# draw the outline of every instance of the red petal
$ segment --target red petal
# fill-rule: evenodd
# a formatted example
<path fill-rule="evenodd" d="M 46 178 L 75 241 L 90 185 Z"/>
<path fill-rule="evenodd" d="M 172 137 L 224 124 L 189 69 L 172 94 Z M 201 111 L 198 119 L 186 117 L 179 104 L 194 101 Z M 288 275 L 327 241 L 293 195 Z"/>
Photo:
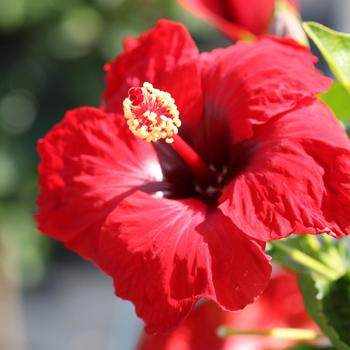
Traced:
<path fill-rule="evenodd" d="M 191 199 L 185 200 L 157 199 L 142 192 L 137 192 L 123 200 L 109 217 L 103 231 L 101 242 L 101 258 L 105 259 L 104 264 L 109 264 L 114 278 L 117 295 L 131 301 L 135 304 L 137 314 L 146 321 L 146 330 L 153 333 L 167 331 L 179 323 L 188 313 L 195 302 L 202 297 L 213 299 L 223 307 L 232 310 L 241 309 L 262 292 L 269 278 L 270 272 L 269 260 L 259 245 L 247 239 L 234 228 L 230 220 L 217 211 L 208 216 L 206 207 L 200 201 Z"/>
<path fill-rule="evenodd" d="M 254 125 L 263 124 L 273 117 L 291 110 L 299 106 L 314 100 L 317 93 L 325 91 L 328 87 L 331 80 L 319 74 L 314 67 L 315 57 L 311 55 L 309 51 L 299 45 L 295 41 L 288 39 L 265 39 L 253 44 L 240 43 L 225 49 L 218 49 L 206 54 L 201 54 L 202 70 L 203 92 L 205 103 L 204 115 L 198 128 L 194 129 L 191 139 L 195 147 L 207 161 L 216 164 L 222 164 L 227 159 L 231 143 L 237 143 L 252 136 Z"/>
<path fill-rule="evenodd" d="M 233 313 L 224 312 L 213 303 L 209 302 L 198 305 L 191 313 L 187 320 L 173 332 L 167 335 L 148 336 L 143 335 L 137 348 L 139 350 L 254 350 L 258 349 L 281 350 L 296 344 L 292 341 L 275 339 L 270 337 L 248 336 L 238 336 L 223 338 L 219 338 L 216 333 L 218 327 L 224 325 L 230 328 L 246 330 L 266 330 L 271 328 L 284 327 L 300 328 L 316 330 L 317 327 L 307 314 L 304 307 L 301 294 L 298 288 L 296 275 L 285 272 L 272 278 L 267 288 L 257 301 L 242 311 Z"/>
<path fill-rule="evenodd" d="M 299 4 L 299 0 L 288 0 L 289 3 L 297 10 L 299 10 L 300 5 Z"/>
<path fill-rule="evenodd" d="M 228 10 L 225 7 L 222 1 L 216 0 L 178 0 L 179 3 L 189 11 L 198 16 L 206 19 L 211 22 L 216 26 L 223 32 L 232 39 L 237 40 L 242 39 L 246 37 L 252 37 L 253 35 L 249 30 L 249 28 L 246 28 L 240 23 L 233 21 L 227 17 Z"/>
<path fill-rule="evenodd" d="M 119 200 L 129 192 L 152 181 L 159 180 L 162 174 L 158 163 L 158 159 L 152 146 L 132 136 L 129 131 L 124 129 L 124 125 L 116 115 L 106 114 L 94 108 L 80 108 L 67 113 L 63 121 L 50 131 L 44 138 L 39 141 L 38 147 L 41 163 L 39 167 L 40 179 L 40 194 L 38 200 L 39 210 L 37 216 L 39 230 L 56 239 L 62 241 L 85 257 L 91 259 L 95 259 L 100 227 L 106 217 L 115 207 Z"/>
<path fill-rule="evenodd" d="M 160 20 L 150 32 L 142 34 L 138 39 L 127 39 L 125 43 L 125 52 L 106 65 L 106 80 L 107 86 L 104 96 L 105 104 L 104 108 L 108 111 L 122 113 L 122 102 L 127 96 L 129 88 L 135 86 L 140 86 L 146 81 L 152 83 L 154 87 L 170 93 L 175 100 L 181 115 L 182 121 L 186 120 L 186 124 L 189 128 L 200 118 L 202 110 L 202 101 L 201 84 L 198 63 L 199 54 L 196 46 L 186 28 L 180 24 L 166 20 Z"/>
<path fill-rule="evenodd" d="M 219 326 L 226 324 L 228 313 L 225 312 L 212 302 L 204 302 L 195 307 L 187 319 L 176 329 L 170 334 L 150 336 L 143 334 L 137 347 L 138 350 L 223 350 L 227 341 L 216 336 L 216 331 Z"/>
<path fill-rule="evenodd" d="M 313 233 L 332 232 L 339 236 L 350 233 L 350 144 L 343 129 L 330 112 L 320 101 L 307 107 L 297 110 L 257 128 L 255 137 L 251 141 L 251 156 L 246 167 L 230 184 L 223 194 L 220 207 L 242 231 L 254 238 L 265 241 L 285 237 L 292 233 Z"/>
<path fill-rule="evenodd" d="M 290 39 L 264 39 L 254 44 L 239 43 L 227 49 L 219 49 L 203 55 L 203 78 L 205 102 L 209 110 L 205 112 L 213 118 L 213 114 L 226 114 L 234 123 L 233 138 L 237 142 L 246 137 L 245 133 L 250 130 L 252 125 L 264 123 L 274 116 L 291 110 L 301 104 L 316 99 L 315 94 L 326 91 L 331 83 L 330 79 L 321 75 L 314 67 L 315 57 L 311 55 L 309 51 Z M 216 84 L 220 80 L 220 87 Z"/>
<path fill-rule="evenodd" d="M 275 7 L 275 0 L 251 0 L 248 2 L 245 0 L 226 0 L 228 9 L 231 17 L 234 22 L 244 27 L 251 32 L 257 35 L 261 35 L 267 33 L 268 31 Z"/>
<path fill-rule="evenodd" d="M 228 36 L 235 40 L 239 40 L 255 36 L 253 34 L 260 36 L 268 33 L 275 7 L 275 0 L 250 0 L 249 2 L 245 0 L 177 0 L 181 5 L 194 14 L 207 20 L 217 27 Z M 297 0 L 288 0 L 291 5 L 297 10 L 299 6 Z"/>

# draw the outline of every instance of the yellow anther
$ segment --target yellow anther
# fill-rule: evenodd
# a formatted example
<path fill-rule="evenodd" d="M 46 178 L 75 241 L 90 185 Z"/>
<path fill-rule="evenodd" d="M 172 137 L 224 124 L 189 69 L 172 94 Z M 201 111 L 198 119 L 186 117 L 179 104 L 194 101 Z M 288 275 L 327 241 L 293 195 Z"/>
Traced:
<path fill-rule="evenodd" d="M 145 82 L 142 87 L 135 87 L 130 89 L 127 97 L 123 102 L 124 114 L 129 128 L 134 135 L 149 142 L 164 139 L 167 143 L 171 143 L 174 141 L 173 136 L 177 134 L 181 123 L 178 110 L 174 100 L 169 93 L 160 90 L 153 87 L 151 83 Z"/>

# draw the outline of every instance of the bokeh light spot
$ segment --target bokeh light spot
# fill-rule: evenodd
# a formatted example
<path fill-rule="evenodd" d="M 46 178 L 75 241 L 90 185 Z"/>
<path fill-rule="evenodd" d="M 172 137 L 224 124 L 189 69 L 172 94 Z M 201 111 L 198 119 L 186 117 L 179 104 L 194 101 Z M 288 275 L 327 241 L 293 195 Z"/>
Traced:
<path fill-rule="evenodd" d="M 20 134 L 29 130 L 33 123 L 36 117 L 37 113 L 35 102 L 33 97 L 30 96 L 30 95 L 20 91 L 13 91 L 4 96 L 0 101 L 0 124 L 1 128 L 10 133 L 16 134 Z"/>
<path fill-rule="evenodd" d="M 25 19 L 26 11 L 26 0 L 0 0 L 0 28 L 4 28 L 9 29 L 15 28 L 21 26 Z"/>

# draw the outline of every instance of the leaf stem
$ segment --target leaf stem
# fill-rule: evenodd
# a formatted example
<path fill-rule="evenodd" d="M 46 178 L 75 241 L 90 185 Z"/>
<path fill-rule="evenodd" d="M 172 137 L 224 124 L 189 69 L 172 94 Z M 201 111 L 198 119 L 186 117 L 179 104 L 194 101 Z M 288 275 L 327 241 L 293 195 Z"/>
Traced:
<path fill-rule="evenodd" d="M 220 337 L 237 336 L 259 336 L 270 337 L 280 339 L 302 341 L 310 341 L 318 339 L 322 337 L 322 335 L 313 330 L 309 329 L 289 328 L 276 328 L 264 330 L 244 330 L 232 329 L 224 326 L 220 326 L 217 331 L 217 335 Z"/>
<path fill-rule="evenodd" d="M 333 280 L 336 278 L 336 274 L 330 269 L 325 265 L 319 261 L 311 257 L 299 250 L 279 241 L 273 241 L 269 243 L 277 250 L 285 254 L 296 262 L 326 278 L 328 280 Z"/>

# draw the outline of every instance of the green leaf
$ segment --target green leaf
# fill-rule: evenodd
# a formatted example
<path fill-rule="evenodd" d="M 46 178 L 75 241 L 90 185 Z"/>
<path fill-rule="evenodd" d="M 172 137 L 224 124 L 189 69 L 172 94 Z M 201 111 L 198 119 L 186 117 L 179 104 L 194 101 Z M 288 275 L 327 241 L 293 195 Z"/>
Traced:
<path fill-rule="evenodd" d="M 304 22 L 303 27 L 310 38 L 316 45 L 321 52 L 331 69 L 337 78 L 350 93 L 350 35 L 348 34 L 337 32 L 316 22 Z"/>
<path fill-rule="evenodd" d="M 345 122 L 350 121 L 350 95 L 340 83 L 335 82 L 327 93 L 320 95 L 320 97 L 333 111 L 339 120 Z"/>
<path fill-rule="evenodd" d="M 329 288 L 324 297 L 324 312 L 327 317 L 329 324 L 335 329 L 339 335 L 340 339 L 350 346 L 350 271 L 343 276 L 337 280 L 332 283 Z"/>
<path fill-rule="evenodd" d="M 328 314 L 326 314 L 325 307 L 325 300 L 324 300 L 326 293 L 332 289 L 332 287 L 326 284 L 322 284 L 314 280 L 309 274 L 305 274 L 299 273 L 299 285 L 302 293 L 306 309 L 315 322 L 316 322 L 324 334 L 324 335 L 328 337 L 334 346 L 339 350 L 350 350 L 350 346 L 345 343 L 338 332 L 333 326 L 328 318 Z M 340 300 L 344 302 L 342 305 L 343 308 L 348 308 L 350 304 L 346 304 L 344 300 Z M 331 283 L 338 283 L 336 281 Z"/>

